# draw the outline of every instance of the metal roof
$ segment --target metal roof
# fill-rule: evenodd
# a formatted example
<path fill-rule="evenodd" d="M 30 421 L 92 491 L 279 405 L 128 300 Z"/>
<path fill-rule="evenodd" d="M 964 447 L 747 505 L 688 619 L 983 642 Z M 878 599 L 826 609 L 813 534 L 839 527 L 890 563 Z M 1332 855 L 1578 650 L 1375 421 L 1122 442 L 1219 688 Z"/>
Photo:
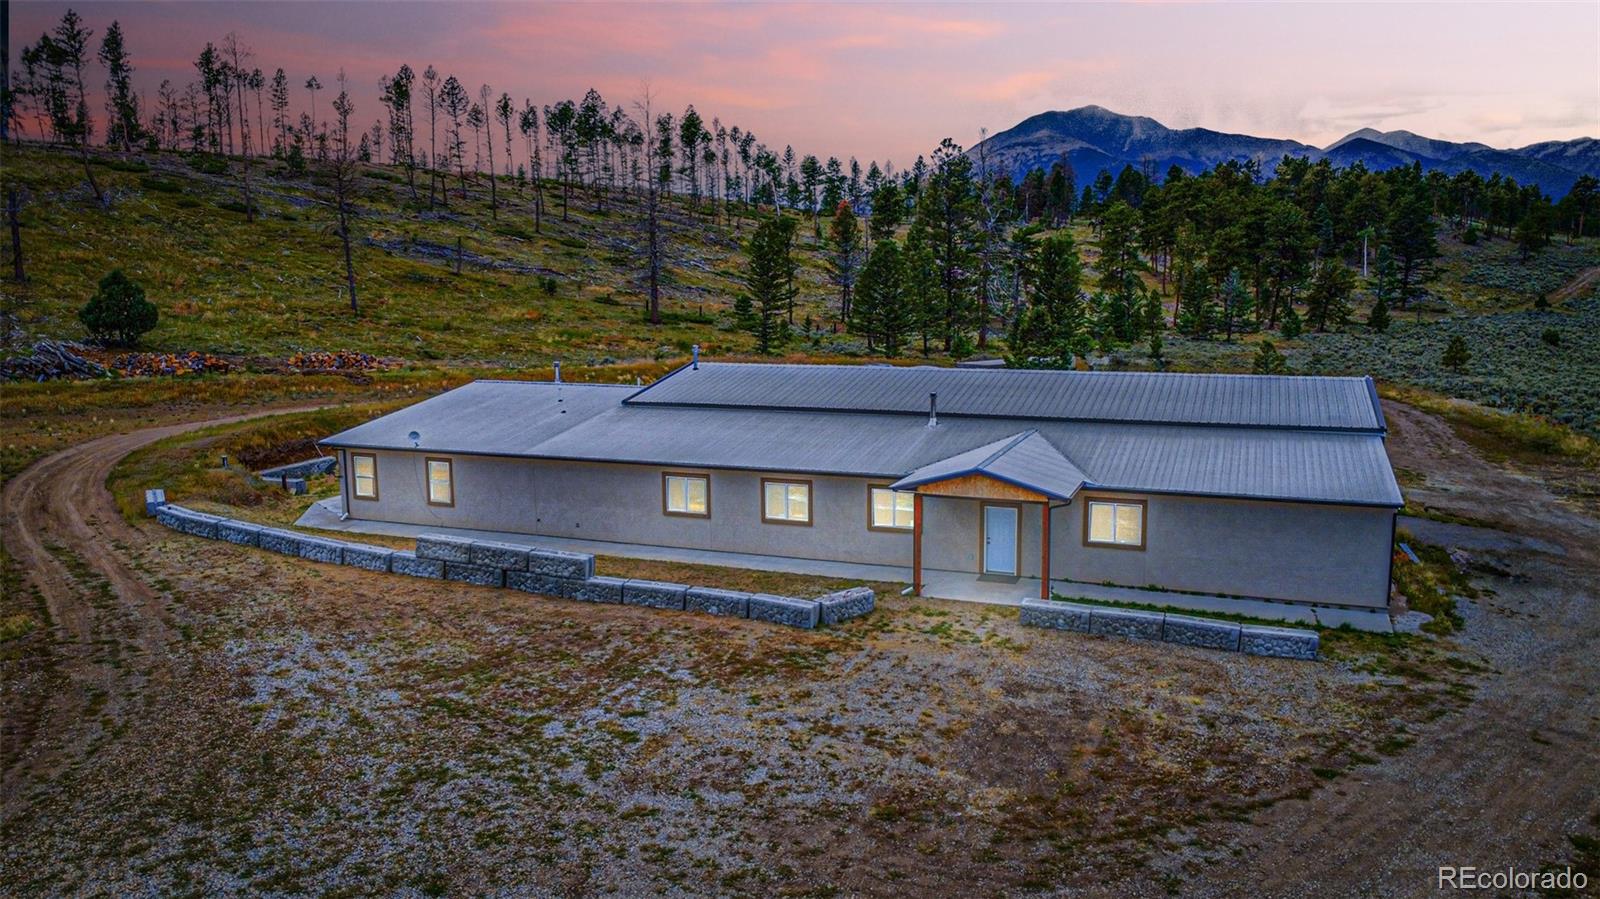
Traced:
<path fill-rule="evenodd" d="M 949 415 L 941 391 L 939 424 L 930 426 L 925 414 L 871 414 L 779 408 L 679 405 L 636 401 L 648 391 L 604 385 L 479 381 L 323 440 L 332 446 L 806 474 L 863 476 L 894 482 L 937 464 L 967 468 L 987 462 L 986 471 L 1052 495 L 1068 497 L 1074 476 L 1088 488 L 1397 507 L 1402 503 L 1379 430 L 1180 424 Z M 962 375 L 989 375 L 995 372 L 965 370 Z M 660 384 L 684 377 L 683 369 Z M 406 435 L 419 432 L 415 447 Z"/>
<path fill-rule="evenodd" d="M 697 367 L 684 367 L 629 397 L 628 405 L 676 405 L 803 410 L 927 414 L 930 394 L 937 394 L 938 414 L 1046 420 L 1101 421 L 1311 429 L 1383 431 L 1384 424 L 1370 378 L 1131 372 L 1095 372 L 789 364 L 700 363 Z"/>
<path fill-rule="evenodd" d="M 526 381 L 478 380 L 323 439 L 324 445 L 379 449 L 410 449 L 507 455 L 523 455 L 531 452 L 540 442 L 595 415 L 615 407 L 637 386 L 627 385 L 583 384 Z M 414 431 L 420 436 L 415 443 L 407 436 Z"/>
<path fill-rule="evenodd" d="M 892 485 L 896 489 L 908 489 L 970 475 L 980 474 L 1068 502 L 1084 484 L 1087 476 L 1035 430 L 1029 430 L 921 467 Z"/>

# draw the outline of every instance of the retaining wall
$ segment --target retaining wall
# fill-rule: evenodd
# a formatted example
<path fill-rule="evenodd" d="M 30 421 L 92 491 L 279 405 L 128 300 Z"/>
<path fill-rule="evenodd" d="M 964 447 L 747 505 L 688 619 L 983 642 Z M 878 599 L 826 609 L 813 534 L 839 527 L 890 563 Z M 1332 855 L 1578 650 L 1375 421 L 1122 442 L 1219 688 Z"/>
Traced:
<path fill-rule="evenodd" d="M 330 539 L 205 514 L 165 503 L 155 513 L 159 523 L 180 532 L 318 561 L 396 574 L 490 586 L 579 601 L 630 605 L 761 620 L 802 628 L 832 625 L 872 612 L 876 597 L 870 588 L 856 587 L 812 599 L 747 593 L 718 588 L 594 575 L 594 555 L 438 534 L 419 534 L 414 552 Z"/>
<path fill-rule="evenodd" d="M 1309 630 L 1244 624 L 1179 614 L 1090 605 L 1062 601 L 1029 599 L 1021 602 L 1020 623 L 1028 626 L 1140 639 L 1265 656 L 1309 660 L 1317 658 L 1320 641 L 1317 633 Z"/>

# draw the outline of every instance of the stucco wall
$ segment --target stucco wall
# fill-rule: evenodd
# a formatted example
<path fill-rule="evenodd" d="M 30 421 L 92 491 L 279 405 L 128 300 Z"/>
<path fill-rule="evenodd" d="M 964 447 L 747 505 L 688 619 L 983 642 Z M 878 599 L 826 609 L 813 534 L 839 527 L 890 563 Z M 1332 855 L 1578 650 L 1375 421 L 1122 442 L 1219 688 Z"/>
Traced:
<path fill-rule="evenodd" d="M 868 530 L 867 481 L 859 478 L 812 477 L 812 527 L 761 522 L 759 472 L 710 471 L 710 519 L 663 516 L 660 467 L 454 456 L 455 507 L 432 507 L 425 503 L 424 454 L 378 452 L 379 501 L 349 499 L 351 517 L 431 525 L 820 559 L 911 566 L 911 533 Z M 1082 498 L 1052 511 L 1052 574 L 1054 578 L 1346 605 L 1386 605 L 1391 512 L 1381 509 L 1140 495 L 1148 503 L 1144 551 L 1082 545 Z M 948 570 L 979 572 L 979 500 L 926 497 L 923 565 Z M 1038 577 L 1041 515 L 1039 505 L 1020 504 L 1021 575 Z"/>
<path fill-rule="evenodd" d="M 1069 505 L 1054 509 L 1052 520 L 1052 575 L 1059 578 L 1136 587 L 1156 585 L 1170 589 L 1314 602 L 1382 607 L 1387 605 L 1392 513 L 1387 509 L 1150 495 L 1132 496 L 1147 501 L 1145 550 L 1085 546 L 1082 541 L 1084 496 L 1080 495 Z"/>

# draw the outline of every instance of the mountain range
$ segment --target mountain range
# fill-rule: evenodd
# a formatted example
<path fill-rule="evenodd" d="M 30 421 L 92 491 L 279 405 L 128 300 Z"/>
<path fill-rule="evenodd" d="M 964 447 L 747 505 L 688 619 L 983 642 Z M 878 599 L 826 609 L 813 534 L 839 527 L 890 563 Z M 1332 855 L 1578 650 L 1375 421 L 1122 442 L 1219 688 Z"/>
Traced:
<path fill-rule="evenodd" d="M 1591 137 L 1538 143 L 1517 149 L 1498 149 L 1476 142 L 1460 143 L 1429 138 L 1406 131 L 1383 132 L 1363 127 L 1322 149 L 1296 141 L 1220 132 L 1203 128 L 1172 129 L 1149 117 L 1124 115 L 1093 105 L 1065 111 L 1051 111 L 1029 117 L 1014 127 L 994 135 L 969 151 L 969 155 L 986 154 L 989 164 L 1020 178 L 1035 167 L 1047 169 L 1063 156 L 1071 166 L 1078 186 L 1088 184 L 1104 169 L 1116 175 L 1125 165 L 1148 166 L 1160 177 L 1173 165 L 1193 174 L 1229 160 L 1256 161 L 1269 173 L 1285 155 L 1327 160 L 1343 168 L 1359 163 L 1376 172 L 1420 162 L 1425 170 L 1438 170 L 1450 175 L 1471 168 L 1485 177 L 1496 171 L 1523 184 L 1535 183 L 1552 198 L 1562 197 L 1583 173 L 1600 178 L 1600 140 Z"/>

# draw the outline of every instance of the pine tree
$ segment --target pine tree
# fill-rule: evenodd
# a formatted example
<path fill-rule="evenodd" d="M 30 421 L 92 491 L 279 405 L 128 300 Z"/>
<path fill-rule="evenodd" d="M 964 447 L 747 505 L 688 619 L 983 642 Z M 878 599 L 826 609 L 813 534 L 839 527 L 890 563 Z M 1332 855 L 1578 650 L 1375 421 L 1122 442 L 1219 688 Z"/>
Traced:
<path fill-rule="evenodd" d="M 1301 336 L 1303 329 L 1303 321 L 1292 304 L 1286 306 L 1280 320 L 1280 334 L 1286 340 L 1295 340 Z"/>
<path fill-rule="evenodd" d="M 107 70 L 106 95 L 108 122 L 106 139 L 108 144 L 119 147 L 127 153 L 144 138 L 137 95 L 133 91 L 131 83 L 133 68 L 125 45 L 120 23 L 114 20 L 105 32 L 97 57 Z"/>
<path fill-rule="evenodd" d="M 1386 227 L 1389 247 L 1394 256 L 1397 287 L 1395 298 L 1404 310 L 1411 301 L 1422 294 L 1422 285 L 1433 277 L 1433 260 L 1439 256 L 1435 226 L 1432 216 L 1431 204 L 1425 185 L 1420 181 L 1393 206 Z"/>
<path fill-rule="evenodd" d="M 856 300 L 853 309 L 852 328 L 866 337 L 868 353 L 875 351 L 875 344 L 880 344 L 886 355 L 896 355 L 903 341 L 905 319 L 904 274 L 901 249 L 896 241 L 890 239 L 878 241 L 861 270 Z"/>
<path fill-rule="evenodd" d="M 1441 357 L 1441 365 L 1453 371 L 1460 371 L 1464 369 L 1470 360 L 1470 353 L 1463 338 L 1459 334 L 1451 337 L 1446 348 Z"/>
<path fill-rule="evenodd" d="M 1330 327 L 1341 327 L 1347 322 L 1350 314 L 1349 298 L 1355 286 L 1355 276 L 1352 270 L 1336 259 L 1324 261 L 1319 268 L 1306 298 L 1307 308 L 1307 323 L 1317 331 L 1324 332 Z"/>
<path fill-rule="evenodd" d="M 848 203 L 841 202 L 834 211 L 829 229 L 829 245 L 827 256 L 830 278 L 840 291 L 839 317 L 842 322 L 850 323 L 854 321 L 852 303 L 855 285 L 859 276 L 864 254 L 859 220 Z"/>
<path fill-rule="evenodd" d="M 735 314 L 743 327 L 755 336 L 759 353 L 771 353 L 785 344 L 790 334 L 790 328 L 786 316 L 796 292 L 794 281 L 796 264 L 791 253 L 796 226 L 795 220 L 779 213 L 761 223 L 752 235 L 746 249 L 747 256 L 746 267 L 742 277 L 745 289 L 736 300 Z"/>
<path fill-rule="evenodd" d="M 1253 324 L 1254 307 L 1252 299 L 1240 278 L 1238 269 L 1230 271 L 1221 288 L 1221 326 L 1225 333 L 1227 339 L 1231 341 L 1237 331 L 1248 330 Z"/>
<path fill-rule="evenodd" d="M 1273 343 L 1265 340 L 1259 347 L 1252 364 L 1253 373 L 1259 375 L 1279 375 L 1288 373 L 1287 360 L 1276 349 Z"/>
<path fill-rule="evenodd" d="M 1391 319 L 1385 299 L 1380 295 L 1376 300 L 1369 312 L 1367 324 L 1371 330 L 1381 332 L 1386 331 L 1390 324 Z"/>

